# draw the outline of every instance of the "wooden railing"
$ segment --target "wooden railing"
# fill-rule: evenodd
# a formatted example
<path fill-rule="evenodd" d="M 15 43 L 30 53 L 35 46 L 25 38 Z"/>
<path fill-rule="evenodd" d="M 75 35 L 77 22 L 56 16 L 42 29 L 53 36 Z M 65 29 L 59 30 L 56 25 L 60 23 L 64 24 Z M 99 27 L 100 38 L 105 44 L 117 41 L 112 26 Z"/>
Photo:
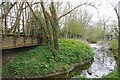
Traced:
<path fill-rule="evenodd" d="M 2 49 L 7 49 L 16 48 L 29 46 L 33 46 L 38 45 L 38 41 L 39 37 L 38 39 L 39 36 L 33 36 L 21 35 L 23 34 L 19 35 L 8 34 L 6 35 L 2 34 Z"/>

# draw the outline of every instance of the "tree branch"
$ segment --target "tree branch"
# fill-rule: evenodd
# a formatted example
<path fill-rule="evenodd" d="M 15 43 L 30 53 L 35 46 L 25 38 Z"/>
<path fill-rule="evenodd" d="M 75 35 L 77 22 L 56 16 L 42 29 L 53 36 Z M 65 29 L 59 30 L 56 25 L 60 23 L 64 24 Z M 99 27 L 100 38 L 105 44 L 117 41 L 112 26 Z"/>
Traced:
<path fill-rule="evenodd" d="M 114 8 L 116 14 L 119 21 L 119 16 L 116 8 Z"/>
<path fill-rule="evenodd" d="M 28 2 L 26 2 L 28 6 L 32 12 L 35 18 L 39 21 L 38 17 L 36 16 L 32 8 Z"/>
<path fill-rule="evenodd" d="M 81 4 L 72 9 L 66 13 L 58 17 L 57 19 L 59 19 L 65 16 L 73 11 L 81 6 L 86 5 L 87 5 L 97 8 L 95 6 L 91 4 L 86 2 L 86 3 Z"/>
<path fill-rule="evenodd" d="M 11 9 L 13 8 L 16 3 L 17 5 L 17 2 L 15 2 L 15 3 L 11 5 L 11 6 L 8 10 L 8 11 L 4 13 L 4 16 L 2 13 L 2 17 L 1 15 L 0 19 L 2 19 L 6 18 Z"/>

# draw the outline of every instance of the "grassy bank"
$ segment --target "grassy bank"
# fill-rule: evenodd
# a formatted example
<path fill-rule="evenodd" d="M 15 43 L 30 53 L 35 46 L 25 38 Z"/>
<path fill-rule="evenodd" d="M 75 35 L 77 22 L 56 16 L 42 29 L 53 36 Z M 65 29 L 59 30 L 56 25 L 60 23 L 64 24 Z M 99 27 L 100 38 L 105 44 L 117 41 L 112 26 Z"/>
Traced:
<path fill-rule="evenodd" d="M 109 49 L 112 51 L 114 56 L 117 61 L 118 57 L 118 41 L 116 40 L 112 40 L 111 43 L 111 45 Z"/>
<path fill-rule="evenodd" d="M 110 42 L 110 45 L 109 50 L 112 51 L 113 55 L 116 60 L 118 59 L 118 40 L 103 40 L 103 42 Z"/>
<path fill-rule="evenodd" d="M 84 60 L 93 58 L 94 55 L 92 50 L 89 46 L 82 42 L 74 40 L 60 39 L 59 42 L 59 50 L 58 54 L 56 58 L 56 61 L 54 58 L 52 54 L 52 48 L 51 50 L 50 46 L 39 46 L 35 48 L 32 50 L 21 53 L 14 59 L 10 60 L 7 64 L 3 66 L 3 76 L 6 77 L 26 77 L 30 76 L 31 77 L 35 76 L 44 75 L 51 73 L 63 71 L 69 70 L 68 69 L 72 63 L 81 62 L 86 61 Z"/>
<path fill-rule="evenodd" d="M 118 41 L 116 40 L 111 40 L 110 42 L 111 44 L 109 48 L 112 52 L 115 59 L 117 60 L 118 58 Z M 118 75 L 118 71 L 113 71 L 107 75 L 103 76 L 103 78 L 119 78 Z M 107 42 L 107 41 L 106 40 L 106 42 Z"/>
<path fill-rule="evenodd" d="M 119 78 L 118 75 L 118 71 L 113 71 L 107 75 L 103 76 L 103 78 Z"/>

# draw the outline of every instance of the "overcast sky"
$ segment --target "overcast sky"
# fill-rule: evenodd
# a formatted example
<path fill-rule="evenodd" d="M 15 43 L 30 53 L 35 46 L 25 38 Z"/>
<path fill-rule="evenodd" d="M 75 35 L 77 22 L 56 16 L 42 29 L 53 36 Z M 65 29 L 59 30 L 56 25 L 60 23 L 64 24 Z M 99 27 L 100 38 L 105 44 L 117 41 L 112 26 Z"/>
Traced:
<path fill-rule="evenodd" d="M 55 1 L 67 2 L 68 1 L 72 3 L 74 7 L 75 6 L 76 6 L 82 3 L 83 3 L 87 2 L 85 1 L 93 3 L 97 8 L 99 12 L 99 15 L 96 9 L 92 7 L 88 6 L 90 7 L 87 7 L 87 9 L 91 15 L 92 13 L 93 15 L 92 21 L 95 22 L 97 22 L 99 20 L 98 16 L 98 14 L 100 18 L 104 18 L 105 19 L 110 18 L 110 20 L 116 20 L 117 22 L 116 14 L 114 10 L 114 8 L 112 5 L 113 5 L 116 6 L 114 5 L 118 5 L 117 4 L 120 0 L 52 0 Z M 8 0 L 9 1 L 17 1 L 15 0 Z M 23 0 L 17 0 L 20 1 L 25 1 Z M 36 1 L 41 1 L 39 0 L 33 0 Z M 82 6 L 83 9 L 85 6 Z M 3 0 L 3 1 L 6 1 L 6 0 Z M 110 3 L 111 3 L 113 4 L 111 5 Z M 1 2 L 2 0 L 1 0 L 0 0 Z M 27 0 L 29 1 L 31 0 Z"/>
<path fill-rule="evenodd" d="M 99 12 L 99 16 L 100 18 L 104 18 L 104 19 L 110 18 L 110 20 L 117 20 L 117 17 L 115 11 L 114 11 L 114 7 L 112 6 L 113 5 L 116 6 L 120 0 L 87 0 L 88 2 L 94 3 L 96 6 Z M 95 21 L 95 22 L 98 21 L 100 19 L 98 18 L 98 13 L 95 8 L 92 8 L 92 7 L 87 7 L 87 9 L 89 12 L 93 14 L 93 18 L 92 18 L 92 21 Z M 85 2 L 85 0 L 68 0 L 68 1 L 71 1 L 74 5 L 80 4 L 80 3 L 84 3 Z M 110 3 L 112 3 L 112 5 Z M 109 3 L 109 2 L 111 2 Z M 83 1 L 84 1 L 84 2 Z"/>
<path fill-rule="evenodd" d="M 92 7 L 88 6 L 87 9 L 91 15 L 92 14 L 93 14 L 92 21 L 92 22 L 96 22 L 100 20 L 98 17 L 99 16 L 99 17 L 105 19 L 106 21 L 109 17 L 110 18 L 109 21 L 111 23 L 110 21 L 114 21 L 113 20 L 117 21 L 117 17 L 115 11 L 114 12 L 114 7 L 112 6 L 116 6 L 120 0 L 54 0 L 52 1 L 56 1 L 67 2 L 68 1 L 72 3 L 74 7 L 75 6 L 76 6 L 82 3 L 85 3 L 86 1 L 94 4 L 97 8 L 99 12 L 99 15 L 98 13 L 96 9 Z M 82 6 L 83 10 L 85 7 L 86 6 Z"/>

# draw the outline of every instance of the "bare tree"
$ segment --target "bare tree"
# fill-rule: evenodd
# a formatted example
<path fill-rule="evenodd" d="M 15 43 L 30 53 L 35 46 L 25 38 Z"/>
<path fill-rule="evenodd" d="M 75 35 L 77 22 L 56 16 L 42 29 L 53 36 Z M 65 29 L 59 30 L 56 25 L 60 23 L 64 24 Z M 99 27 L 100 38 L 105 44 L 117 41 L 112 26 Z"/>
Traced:
<path fill-rule="evenodd" d="M 16 3 L 17 5 L 17 2 L 13 2 L 15 3 L 11 4 L 10 8 L 0 17 L 0 19 L 2 19 L 6 18 L 11 9 L 15 6 Z M 2 5 L 4 6 L 4 2 Z"/>
<path fill-rule="evenodd" d="M 87 2 L 79 5 L 65 13 L 64 13 L 60 16 L 58 18 L 58 14 L 56 13 L 56 9 L 55 4 L 52 0 L 49 6 L 50 13 L 49 13 L 43 9 L 44 15 L 45 18 L 48 19 L 46 17 L 49 16 L 48 18 L 51 24 L 52 28 L 52 32 L 54 45 L 54 50 L 52 50 L 56 53 L 59 49 L 58 44 L 58 33 L 59 23 L 59 19 L 69 14 L 78 8 L 83 5 L 88 5 L 89 6 L 96 7 L 90 3 L 87 3 Z M 44 5 L 41 1 L 42 5 L 41 7 L 43 8 L 43 4 Z M 47 22 L 46 20 L 46 24 L 49 24 Z M 45 11 L 47 14 L 47 16 L 46 16 Z"/>
<path fill-rule="evenodd" d="M 110 17 L 106 18 L 102 17 L 103 18 L 99 18 L 101 23 L 102 23 L 103 27 L 104 34 L 103 38 L 105 41 L 106 33 L 106 29 L 108 28 L 106 28 L 108 21 L 109 23 Z"/>
<path fill-rule="evenodd" d="M 120 19 L 120 14 L 119 16 L 120 12 L 119 14 L 118 11 L 119 9 L 120 11 L 120 2 L 117 3 L 119 4 L 114 5 L 110 2 L 108 1 L 110 5 L 111 3 L 111 5 L 113 8 L 117 16 L 118 22 L 118 59 L 117 63 L 118 67 L 118 72 L 120 72 Z M 118 76 L 120 77 L 120 73 L 119 74 Z M 118 10 L 117 10 L 117 9 L 118 9 Z"/>
<path fill-rule="evenodd" d="M 23 10 L 23 8 L 24 2 L 20 5 L 19 3 L 20 7 L 18 10 L 16 20 L 13 26 L 12 25 L 11 33 L 15 33 L 16 32 L 16 28 L 18 28 L 18 32 L 19 34 L 19 29 L 20 17 Z"/>
<path fill-rule="evenodd" d="M 48 35 L 50 36 L 48 37 L 51 45 L 52 49 L 54 49 L 54 42 L 53 43 L 52 32 L 50 28 L 50 24 L 49 24 L 49 17 L 50 16 L 49 13 L 45 9 L 43 2 L 41 2 L 42 11 L 43 11 L 44 17 L 45 18 L 46 27 L 47 27 Z M 48 16 L 49 15 L 49 16 Z"/>

